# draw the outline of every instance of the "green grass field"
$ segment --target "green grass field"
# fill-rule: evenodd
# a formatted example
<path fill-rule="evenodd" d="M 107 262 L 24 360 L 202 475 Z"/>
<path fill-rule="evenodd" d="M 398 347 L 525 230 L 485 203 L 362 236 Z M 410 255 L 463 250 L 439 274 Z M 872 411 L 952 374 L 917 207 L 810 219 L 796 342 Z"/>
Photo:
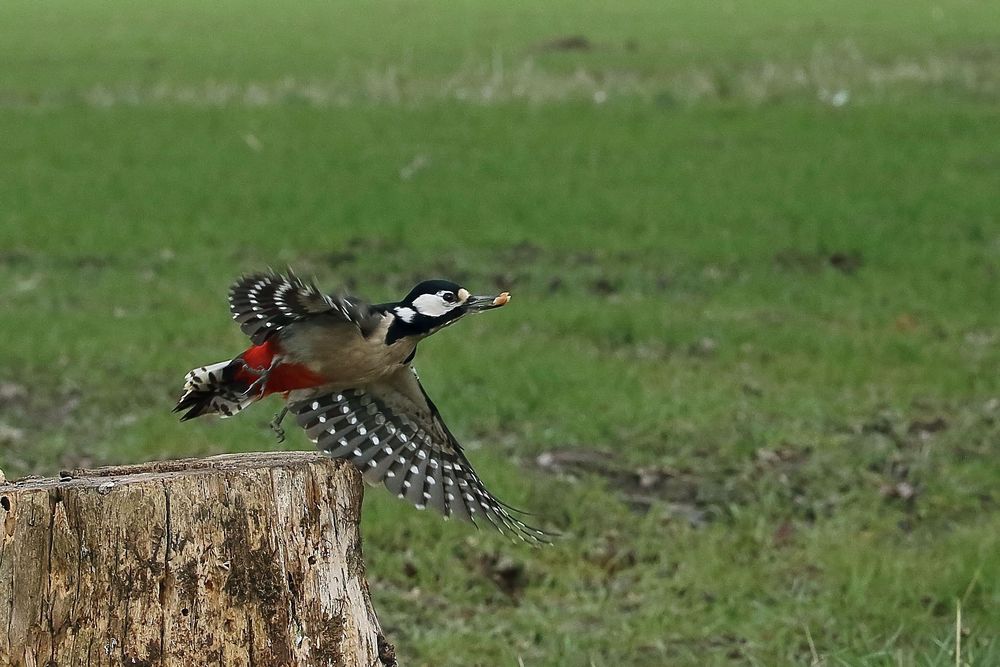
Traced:
<path fill-rule="evenodd" d="M 0 8 L 0 466 L 10 478 L 69 467 L 276 448 L 268 423 L 278 400 L 232 420 L 179 423 L 170 412 L 188 368 L 236 355 L 246 343 L 227 313 L 226 288 L 240 272 L 284 265 L 376 300 L 396 299 L 421 277 L 450 277 L 474 290 L 510 289 L 511 306 L 451 328 L 421 345 L 420 375 L 488 485 L 564 536 L 553 549 L 535 550 L 417 511 L 377 490 L 367 492 L 363 530 L 371 585 L 388 636 L 407 665 L 954 665 L 955 605 L 962 602 L 962 665 L 1000 665 L 1000 3 L 985 0 L 716 3 L 653 2 L 296 2 L 141 3 L 13 0 Z M 285 447 L 305 449 L 311 443 L 291 429 Z"/>

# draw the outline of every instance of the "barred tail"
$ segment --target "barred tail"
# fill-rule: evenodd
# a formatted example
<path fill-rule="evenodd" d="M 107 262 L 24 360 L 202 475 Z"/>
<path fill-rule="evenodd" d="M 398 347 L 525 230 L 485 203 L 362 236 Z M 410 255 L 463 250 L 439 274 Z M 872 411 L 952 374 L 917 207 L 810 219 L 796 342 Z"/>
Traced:
<path fill-rule="evenodd" d="M 244 366 L 238 359 L 218 363 L 193 369 L 185 376 L 184 392 L 172 412 L 188 411 L 180 418 L 184 421 L 206 414 L 220 414 L 223 418 L 235 415 L 260 397 L 260 391 L 248 392 L 250 385 L 244 380 L 237 377 L 237 371 Z"/>

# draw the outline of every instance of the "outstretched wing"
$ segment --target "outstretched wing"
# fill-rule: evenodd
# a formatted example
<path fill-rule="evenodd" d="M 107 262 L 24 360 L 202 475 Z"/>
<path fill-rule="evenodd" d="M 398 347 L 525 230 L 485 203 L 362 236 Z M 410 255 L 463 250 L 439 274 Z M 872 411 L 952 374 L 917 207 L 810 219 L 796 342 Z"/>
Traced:
<path fill-rule="evenodd" d="M 233 318 L 255 345 L 261 344 L 269 337 L 291 323 L 316 316 L 331 316 L 357 325 L 362 334 L 367 335 L 374 327 L 378 318 L 369 305 L 360 300 L 344 295 L 323 293 L 312 283 L 305 283 L 289 270 L 285 275 L 276 273 L 256 274 L 242 277 L 230 288 L 229 301 Z"/>
<path fill-rule="evenodd" d="M 418 508 L 432 507 L 444 515 L 474 522 L 476 518 L 484 518 L 503 534 L 515 535 L 528 542 L 547 543 L 549 534 L 529 526 L 511 514 L 511 510 L 488 491 L 421 386 L 412 368 L 405 366 L 384 381 L 362 388 L 330 393 L 290 403 L 289 407 L 318 449 L 332 457 L 350 459 L 371 483 L 382 482 L 390 492 L 408 500 Z"/>

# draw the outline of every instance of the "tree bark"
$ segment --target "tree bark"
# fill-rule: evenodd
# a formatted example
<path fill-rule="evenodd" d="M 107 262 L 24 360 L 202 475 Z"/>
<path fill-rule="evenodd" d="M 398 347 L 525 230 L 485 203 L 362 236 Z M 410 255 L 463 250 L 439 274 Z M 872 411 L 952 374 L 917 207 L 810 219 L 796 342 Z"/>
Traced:
<path fill-rule="evenodd" d="M 362 560 L 359 524 L 363 483 L 353 466 L 307 452 L 223 456 L 61 473 L 61 479 L 27 479 L 15 484 L 0 484 L 0 665 L 49 666 L 172 665 L 381 667 L 396 664 L 372 608 Z"/>

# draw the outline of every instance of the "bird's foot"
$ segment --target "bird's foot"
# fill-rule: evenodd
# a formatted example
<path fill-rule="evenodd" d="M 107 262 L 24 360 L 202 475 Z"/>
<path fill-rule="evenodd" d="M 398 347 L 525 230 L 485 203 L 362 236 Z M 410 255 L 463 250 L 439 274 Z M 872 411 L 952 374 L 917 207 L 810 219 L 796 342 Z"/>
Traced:
<path fill-rule="evenodd" d="M 239 360 L 245 370 L 250 373 L 257 376 L 257 379 L 252 382 L 243 393 L 244 397 L 250 395 L 256 390 L 262 397 L 266 389 L 266 383 L 271 373 L 281 360 L 280 356 L 275 356 L 267 368 L 256 368 L 251 366 L 241 359 Z"/>
<path fill-rule="evenodd" d="M 269 424 L 269 426 L 275 434 L 279 444 L 285 441 L 285 431 L 281 426 L 281 422 L 289 410 L 287 406 L 275 415 Z"/>

